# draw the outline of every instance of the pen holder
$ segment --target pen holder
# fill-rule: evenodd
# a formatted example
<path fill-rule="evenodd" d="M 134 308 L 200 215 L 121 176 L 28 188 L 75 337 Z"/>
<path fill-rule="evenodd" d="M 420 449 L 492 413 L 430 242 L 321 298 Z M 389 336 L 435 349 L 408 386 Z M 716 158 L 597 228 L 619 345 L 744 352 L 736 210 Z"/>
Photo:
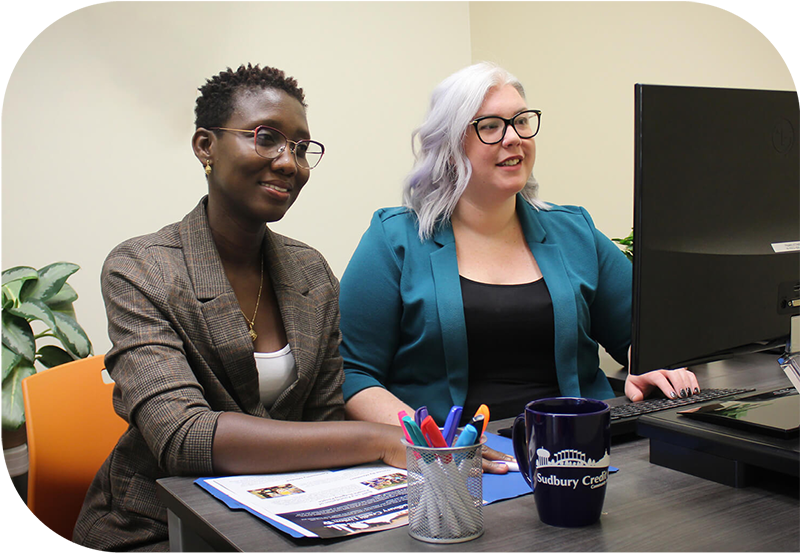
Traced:
<path fill-rule="evenodd" d="M 403 440 L 407 454 L 407 488 L 409 523 L 408 527 L 409 535 L 418 540 L 435 543 L 455 543 L 467 541 L 481 536 L 484 531 L 483 519 L 482 468 L 482 443 L 462 447 L 440 448 L 419 447 Z"/>

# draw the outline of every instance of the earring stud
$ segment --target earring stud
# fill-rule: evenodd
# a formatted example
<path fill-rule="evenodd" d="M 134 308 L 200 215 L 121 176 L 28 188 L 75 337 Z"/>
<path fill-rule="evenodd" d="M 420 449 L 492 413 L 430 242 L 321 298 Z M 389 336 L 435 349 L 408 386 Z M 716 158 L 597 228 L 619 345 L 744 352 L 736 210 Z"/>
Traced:
<path fill-rule="evenodd" d="M 207 176 L 208 176 L 211 174 L 212 170 L 211 163 L 210 165 L 210 160 L 211 159 L 207 160 L 204 170 Z"/>

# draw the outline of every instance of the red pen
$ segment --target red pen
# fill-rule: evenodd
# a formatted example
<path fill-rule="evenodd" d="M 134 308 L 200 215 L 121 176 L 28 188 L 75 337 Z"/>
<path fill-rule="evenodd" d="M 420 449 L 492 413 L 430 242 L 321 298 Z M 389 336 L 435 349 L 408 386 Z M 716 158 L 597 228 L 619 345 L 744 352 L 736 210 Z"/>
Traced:
<path fill-rule="evenodd" d="M 423 421 L 421 425 L 421 429 L 426 439 L 429 443 L 431 447 L 442 448 L 448 447 L 446 442 L 438 426 L 430 414 Z"/>

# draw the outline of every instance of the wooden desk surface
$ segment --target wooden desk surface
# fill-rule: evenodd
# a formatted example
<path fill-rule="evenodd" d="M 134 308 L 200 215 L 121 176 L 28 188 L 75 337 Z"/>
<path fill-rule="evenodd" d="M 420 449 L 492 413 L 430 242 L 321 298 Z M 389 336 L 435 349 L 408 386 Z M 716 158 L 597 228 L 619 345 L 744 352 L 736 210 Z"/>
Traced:
<path fill-rule="evenodd" d="M 485 534 L 476 540 L 453 545 L 432 545 L 415 540 L 408 535 L 406 527 L 333 540 L 293 539 L 247 512 L 231 510 L 194 483 L 192 477 L 173 477 L 159 480 L 161 499 L 180 520 L 184 528 L 197 534 L 215 549 L 253 551 L 321 550 L 338 551 L 419 551 L 442 550 L 465 551 L 800 551 L 800 491 L 797 479 L 769 474 L 759 485 L 737 489 L 651 464 L 647 439 L 635 439 L 612 445 L 611 463 L 621 470 L 610 477 L 601 521 L 591 526 L 575 529 L 556 528 L 540 523 L 532 494 L 484 506 Z M 702 384 L 709 387 L 748 387 L 753 376 L 712 364 L 698 373 Z M 762 386 L 783 385 L 779 372 L 768 369 L 769 379 L 760 381 Z M 508 421 L 493 421 L 490 430 L 507 426 Z"/>

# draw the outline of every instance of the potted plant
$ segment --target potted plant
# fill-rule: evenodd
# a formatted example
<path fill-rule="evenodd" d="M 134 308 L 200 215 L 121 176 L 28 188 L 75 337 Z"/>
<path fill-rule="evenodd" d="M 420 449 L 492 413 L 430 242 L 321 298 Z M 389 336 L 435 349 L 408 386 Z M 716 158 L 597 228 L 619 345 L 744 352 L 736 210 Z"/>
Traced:
<path fill-rule="evenodd" d="M 627 258 L 633 263 L 633 228 L 629 235 L 625 238 L 612 238 L 612 241 L 618 244 L 622 248 L 620 248 Z"/>
<path fill-rule="evenodd" d="M 21 381 L 38 371 L 92 355 L 93 349 L 90 340 L 76 319 L 73 303 L 79 296 L 66 280 L 81 267 L 73 263 L 57 262 L 38 270 L 23 265 L 2 271 L 2 437 L 4 452 L 12 479 L 27 473 L 27 450 L 24 425 L 25 417 L 22 395 Z M 34 334 L 34 326 L 43 329 Z M 15 485 L 20 489 L 20 483 L 15 480 Z M 20 474 L 20 466 L 25 468 Z"/>

